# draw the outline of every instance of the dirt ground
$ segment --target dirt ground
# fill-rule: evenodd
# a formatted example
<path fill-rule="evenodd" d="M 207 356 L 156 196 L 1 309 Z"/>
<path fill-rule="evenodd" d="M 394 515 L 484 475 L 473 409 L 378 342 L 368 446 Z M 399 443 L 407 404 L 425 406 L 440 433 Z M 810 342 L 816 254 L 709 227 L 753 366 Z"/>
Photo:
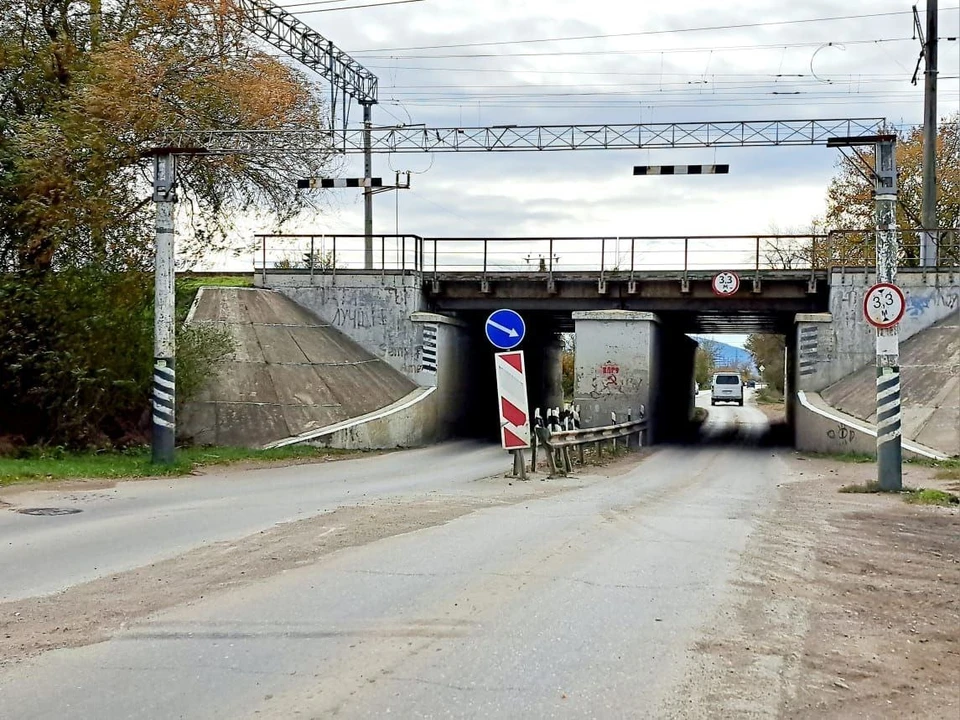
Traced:
<path fill-rule="evenodd" d="M 691 667 L 672 716 L 688 718 L 740 717 L 825 718 L 960 718 L 960 514 L 956 508 L 913 506 L 892 495 L 838 494 L 840 486 L 872 480 L 876 467 L 794 456 L 789 460 L 790 476 L 784 477 L 782 503 L 752 537 L 743 556 L 736 588 L 720 616 L 712 619 L 701 641 L 689 656 Z M 932 469 L 910 466 L 905 469 L 905 485 L 946 488 L 953 483 L 935 480 Z"/>

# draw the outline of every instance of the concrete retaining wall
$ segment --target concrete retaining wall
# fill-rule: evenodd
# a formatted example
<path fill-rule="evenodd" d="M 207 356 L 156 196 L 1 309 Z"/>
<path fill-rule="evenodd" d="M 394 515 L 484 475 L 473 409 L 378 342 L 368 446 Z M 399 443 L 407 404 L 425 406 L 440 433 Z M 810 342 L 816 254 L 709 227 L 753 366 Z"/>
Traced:
<path fill-rule="evenodd" d="M 876 456 L 876 427 L 840 412 L 831 407 L 816 393 L 808 393 L 799 391 L 795 417 L 796 446 L 798 450 L 835 454 L 855 453 Z M 905 457 L 923 457 L 937 459 L 946 457 L 936 450 L 903 440 L 903 453 Z"/>
<path fill-rule="evenodd" d="M 876 332 L 863 318 L 863 302 L 865 293 L 876 279 L 873 273 L 834 271 L 831 277 L 830 313 L 819 320 L 798 316 L 797 333 L 799 371 L 797 388 L 801 390 L 818 392 L 875 361 Z M 960 275 L 923 273 L 913 269 L 900 271 L 896 280 L 906 296 L 906 312 L 899 326 L 901 343 L 938 322 L 960 307 Z"/>
<path fill-rule="evenodd" d="M 359 344 L 374 355 L 383 359 L 412 379 L 422 371 L 422 337 L 418 327 L 410 321 L 410 315 L 423 309 L 423 297 L 418 277 L 412 274 L 388 273 L 381 277 L 380 273 L 320 274 L 312 276 L 305 272 L 278 273 L 270 271 L 265 278 L 268 285 L 308 309 Z M 257 275 L 254 282 L 262 284 L 263 276 Z"/>

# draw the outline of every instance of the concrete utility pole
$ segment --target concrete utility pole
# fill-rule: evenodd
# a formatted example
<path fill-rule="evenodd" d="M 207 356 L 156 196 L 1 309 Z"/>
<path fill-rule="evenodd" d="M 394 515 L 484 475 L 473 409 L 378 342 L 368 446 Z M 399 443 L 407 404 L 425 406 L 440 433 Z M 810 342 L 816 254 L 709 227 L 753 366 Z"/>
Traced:
<path fill-rule="evenodd" d="M 155 177 L 154 182 L 154 200 L 156 204 L 154 361 L 152 396 L 152 461 L 156 464 L 170 464 L 174 462 L 175 439 L 175 307 L 174 284 L 175 275 L 174 258 L 174 211 L 176 200 L 176 156 L 172 150 L 157 150 L 154 156 Z"/>
<path fill-rule="evenodd" d="M 899 335 L 897 327 L 886 329 L 878 329 L 876 342 L 877 394 L 877 439 L 878 481 L 882 490 L 899 491 L 902 487 L 901 409 L 899 359 Z M 878 283 L 895 283 L 899 248 L 896 216 L 897 190 L 896 137 L 883 137 L 877 142 L 875 167 L 876 213 L 876 262 Z"/>
<path fill-rule="evenodd" d="M 365 230 L 364 249 L 364 269 L 373 269 L 373 193 L 371 187 L 364 187 L 364 226 Z M 372 116 L 372 104 L 366 101 L 363 105 L 363 120 L 364 134 L 363 138 L 364 150 L 364 178 L 372 178 L 372 140 L 371 136 Z"/>
<path fill-rule="evenodd" d="M 923 229 L 921 244 L 921 265 L 925 267 L 937 266 L 938 260 L 938 239 L 936 233 L 930 229 L 938 227 L 937 216 L 936 146 L 937 134 L 938 14 L 938 0 L 926 0 L 926 35 L 923 50 L 925 66 L 923 149 L 922 190 L 922 214 L 921 218 Z"/>

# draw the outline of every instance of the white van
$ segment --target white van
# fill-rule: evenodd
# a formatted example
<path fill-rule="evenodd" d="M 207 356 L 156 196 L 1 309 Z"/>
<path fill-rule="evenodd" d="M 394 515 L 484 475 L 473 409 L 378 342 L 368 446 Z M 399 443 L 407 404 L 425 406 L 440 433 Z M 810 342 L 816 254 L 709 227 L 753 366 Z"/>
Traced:
<path fill-rule="evenodd" d="M 712 383 L 711 396 L 711 406 L 715 405 L 719 402 L 736 402 L 741 406 L 743 406 L 744 399 L 742 378 L 736 373 L 723 372 L 714 374 Z"/>

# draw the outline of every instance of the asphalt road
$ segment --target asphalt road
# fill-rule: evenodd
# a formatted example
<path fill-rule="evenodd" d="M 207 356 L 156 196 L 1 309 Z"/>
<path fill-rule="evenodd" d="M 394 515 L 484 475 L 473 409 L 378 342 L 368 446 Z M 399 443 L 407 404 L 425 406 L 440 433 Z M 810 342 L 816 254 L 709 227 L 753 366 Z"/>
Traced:
<path fill-rule="evenodd" d="M 706 442 L 720 440 L 750 444 L 759 440 L 770 428 L 769 420 L 763 412 L 756 407 L 755 401 L 756 391 L 749 388 L 744 388 L 744 403 L 742 407 L 732 403 L 722 403 L 711 407 L 711 394 L 709 390 L 699 392 L 696 399 L 696 405 L 708 410 L 708 417 L 701 429 L 702 440 Z"/>
<path fill-rule="evenodd" d="M 747 446 L 664 448 L 630 470 L 557 495 L 475 511 L 450 522 L 347 549 L 260 582 L 220 592 L 133 623 L 107 641 L 75 649 L 53 651 L 0 670 L 0 718 L 312 718 L 453 717 L 457 718 L 664 717 L 699 637 L 729 593 L 738 558 L 752 529 L 772 506 L 784 465 L 777 453 Z M 83 523 L 99 541 L 67 551 L 70 562 L 54 557 L 55 539 L 18 523 L 27 540 L 20 543 L 8 512 L 2 515 L 2 574 L 18 567 L 14 557 L 25 553 L 43 581 L 28 583 L 21 568 L 13 594 L 60 587 L 97 572 L 83 558 L 91 549 L 100 553 L 99 564 L 130 565 L 156 554 L 139 539 L 182 529 L 193 544 L 312 511 L 366 492 L 418 493 L 421 489 L 503 469 L 503 454 L 473 448 L 469 460 L 438 468 L 427 462 L 438 449 L 338 463 L 313 470 L 293 468 L 258 493 L 256 477 L 216 479 L 209 488 L 177 486 L 177 493 L 160 492 L 164 484 L 121 490 L 117 501 L 93 500 L 79 516 L 15 519 Z M 232 514 L 234 508 L 244 518 L 209 532 L 186 518 L 197 512 L 210 519 Z M 710 414 L 714 422 L 750 429 L 739 407 Z M 335 468 L 343 482 L 297 480 L 298 473 L 323 473 Z M 104 551 L 111 538 L 115 549 L 126 532 L 137 550 Z M 85 535 L 77 525 L 65 533 L 64 543 L 79 542 Z M 369 479 L 376 469 L 391 475 L 389 480 Z M 136 505 L 154 505 L 133 521 Z M 106 517 L 96 521 L 93 508 L 103 506 Z M 176 553 L 179 539 L 158 552 Z M 38 567 L 40 557 L 48 557 L 52 567 Z"/>
<path fill-rule="evenodd" d="M 388 497 L 455 487 L 505 470 L 504 454 L 498 448 L 468 443 L 454 443 L 398 454 L 378 455 L 351 460 L 240 472 L 222 471 L 195 478 L 136 481 L 94 491 L 63 492 L 0 490 L 0 497 L 22 508 L 80 509 L 78 514 L 49 517 L 24 515 L 17 512 L 0 512 L 0 601 L 56 592 L 72 585 L 151 563 L 209 544 L 244 537 L 279 524 L 308 517 L 346 505 L 361 503 L 372 497 Z"/>

